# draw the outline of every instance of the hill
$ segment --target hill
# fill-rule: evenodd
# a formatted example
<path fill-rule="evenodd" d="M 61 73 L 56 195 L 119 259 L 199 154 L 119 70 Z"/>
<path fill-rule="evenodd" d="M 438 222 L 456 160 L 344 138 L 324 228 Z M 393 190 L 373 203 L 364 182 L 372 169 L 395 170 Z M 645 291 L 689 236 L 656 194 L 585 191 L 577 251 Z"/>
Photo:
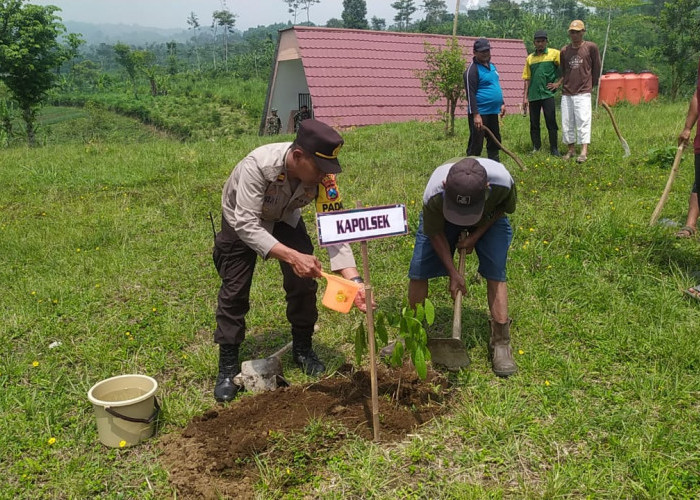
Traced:
<path fill-rule="evenodd" d="M 136 46 L 157 43 L 165 43 L 170 41 L 185 42 L 191 38 L 192 34 L 185 29 L 168 29 L 136 25 L 118 24 L 98 24 L 67 20 L 63 23 L 69 33 L 80 33 L 88 44 L 95 45 L 104 44 L 113 44 L 120 42 Z"/>

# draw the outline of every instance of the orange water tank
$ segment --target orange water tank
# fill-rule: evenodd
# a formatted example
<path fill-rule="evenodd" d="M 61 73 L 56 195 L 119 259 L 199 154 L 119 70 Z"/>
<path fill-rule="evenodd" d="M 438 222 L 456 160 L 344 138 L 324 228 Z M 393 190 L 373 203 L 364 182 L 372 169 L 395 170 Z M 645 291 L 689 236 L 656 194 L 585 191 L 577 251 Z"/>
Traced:
<path fill-rule="evenodd" d="M 614 105 L 618 102 L 624 100 L 624 80 L 622 75 L 615 70 L 610 70 L 601 76 L 599 86 L 599 100 L 605 102 L 610 106 Z"/>
<path fill-rule="evenodd" d="M 623 73 L 625 98 L 631 105 L 638 105 L 642 98 L 641 85 L 640 86 L 641 81 L 639 75 L 635 74 L 632 70 L 628 70 Z"/>
<path fill-rule="evenodd" d="M 650 71 L 645 70 L 640 72 L 639 76 L 640 78 L 642 99 L 646 102 L 656 98 L 658 94 L 659 83 L 658 76 L 655 75 Z"/>

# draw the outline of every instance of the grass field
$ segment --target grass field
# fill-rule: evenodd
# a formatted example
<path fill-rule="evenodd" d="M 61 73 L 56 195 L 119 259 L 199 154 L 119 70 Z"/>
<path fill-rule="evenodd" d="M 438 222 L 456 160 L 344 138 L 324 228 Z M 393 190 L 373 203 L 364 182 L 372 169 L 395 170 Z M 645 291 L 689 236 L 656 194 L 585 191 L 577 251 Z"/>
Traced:
<path fill-rule="evenodd" d="M 456 396 L 447 416 L 426 426 L 400 444 L 383 445 L 350 438 L 312 481 L 286 494 L 286 498 L 696 498 L 700 489 L 700 305 L 684 296 L 681 289 L 700 281 L 698 241 L 673 239 L 673 228 L 660 224 L 649 228 L 649 219 L 667 179 L 687 103 L 662 103 L 613 109 L 633 155 L 625 159 L 605 110 L 596 112 L 589 161 L 581 165 L 552 158 L 544 153 L 531 154 L 526 117 L 507 116 L 502 131 L 504 145 L 523 158 L 527 172 L 502 155 L 517 182 L 520 204 L 511 219 L 515 232 L 509 263 L 510 311 L 514 319 L 512 337 L 520 372 L 506 381 L 492 375 L 486 356 L 487 315 L 485 283 L 469 279 L 469 295 L 464 299 L 463 326 L 473 364 L 453 379 Z M 125 134 L 104 111 L 98 120 L 89 113 L 51 124 L 53 137 L 72 137 L 72 141 L 35 148 L 16 147 L 0 151 L 0 478 L 0 498 L 177 498 L 158 459 L 157 439 L 127 449 L 107 449 L 98 442 L 93 412 L 85 393 L 97 381 L 122 373 L 144 373 L 157 378 L 163 410 L 161 434 L 176 432 L 215 403 L 211 394 L 218 356 L 211 339 L 218 280 L 210 258 L 212 239 L 209 211 L 218 217 L 221 187 L 238 159 L 270 138 L 248 135 L 185 144 L 129 123 Z M 443 139 L 441 124 L 406 123 L 345 131 L 340 182 L 346 202 L 362 201 L 366 206 L 405 202 L 411 230 L 416 229 L 422 192 L 430 173 L 440 162 L 465 151 L 467 120 L 460 119 L 455 138 Z M 277 264 L 258 266 L 243 358 L 264 356 L 287 329 Z M 404 299 L 413 240 L 411 235 L 369 242 L 371 276 L 380 308 Z M 361 316 L 355 311 L 345 317 L 322 308 L 317 348 L 331 369 L 352 360 L 352 327 Z M 687 153 L 662 217 L 683 225 L 693 173 L 691 151 Z M 431 334 L 440 336 L 452 313 L 445 280 L 431 282 L 431 298 L 439 313 Z M 264 473 L 258 488 L 263 499 L 271 488 Z M 288 367 L 293 384 L 307 380 L 298 371 Z M 467 277 L 475 276 L 476 261 L 467 258 Z M 313 226 L 314 214 L 306 210 L 307 222 Z"/>

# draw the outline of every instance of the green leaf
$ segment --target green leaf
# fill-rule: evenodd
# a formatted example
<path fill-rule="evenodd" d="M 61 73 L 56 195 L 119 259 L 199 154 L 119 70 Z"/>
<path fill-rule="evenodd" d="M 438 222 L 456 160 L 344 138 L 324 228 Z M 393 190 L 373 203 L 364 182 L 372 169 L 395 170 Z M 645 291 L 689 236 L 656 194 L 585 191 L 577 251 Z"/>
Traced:
<path fill-rule="evenodd" d="M 418 375 L 421 380 L 425 380 L 427 373 L 427 366 L 425 358 L 422 350 L 420 348 L 414 352 L 413 359 L 414 366 Z"/>
<path fill-rule="evenodd" d="M 422 304 L 418 304 L 417 303 L 414 317 L 420 322 L 422 322 L 425 316 L 424 308 Z"/>
<path fill-rule="evenodd" d="M 434 306 L 430 300 L 429 299 L 425 299 L 425 318 L 428 325 L 432 325 L 434 323 L 435 317 L 435 310 Z"/>
<path fill-rule="evenodd" d="M 390 359 L 390 364 L 395 367 L 401 366 L 403 360 L 404 352 L 404 345 L 400 342 L 396 342 L 395 347 Z"/>
<path fill-rule="evenodd" d="M 386 326 L 386 319 L 384 315 L 380 312 L 377 317 L 377 321 L 375 323 L 375 328 L 376 338 L 382 342 L 382 345 L 388 345 L 388 334 Z"/>

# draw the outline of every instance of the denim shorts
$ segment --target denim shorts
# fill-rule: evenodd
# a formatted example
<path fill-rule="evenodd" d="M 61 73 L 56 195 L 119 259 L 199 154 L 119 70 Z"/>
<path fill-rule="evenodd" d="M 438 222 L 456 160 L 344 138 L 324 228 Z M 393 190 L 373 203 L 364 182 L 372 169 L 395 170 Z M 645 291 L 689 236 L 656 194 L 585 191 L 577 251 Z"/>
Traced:
<path fill-rule="evenodd" d="M 513 236 L 513 232 L 508 218 L 504 216 L 496 221 L 482 236 L 476 244 L 475 250 L 479 260 L 478 272 L 484 279 L 501 282 L 506 282 L 506 265 L 508 250 Z M 433 248 L 429 238 L 423 233 L 423 218 L 421 212 L 415 240 L 414 252 L 409 269 L 409 279 L 424 280 L 441 276 L 448 276 L 448 272 Z M 445 235 L 450 246 L 453 255 L 461 230 L 468 229 L 445 221 Z"/>

